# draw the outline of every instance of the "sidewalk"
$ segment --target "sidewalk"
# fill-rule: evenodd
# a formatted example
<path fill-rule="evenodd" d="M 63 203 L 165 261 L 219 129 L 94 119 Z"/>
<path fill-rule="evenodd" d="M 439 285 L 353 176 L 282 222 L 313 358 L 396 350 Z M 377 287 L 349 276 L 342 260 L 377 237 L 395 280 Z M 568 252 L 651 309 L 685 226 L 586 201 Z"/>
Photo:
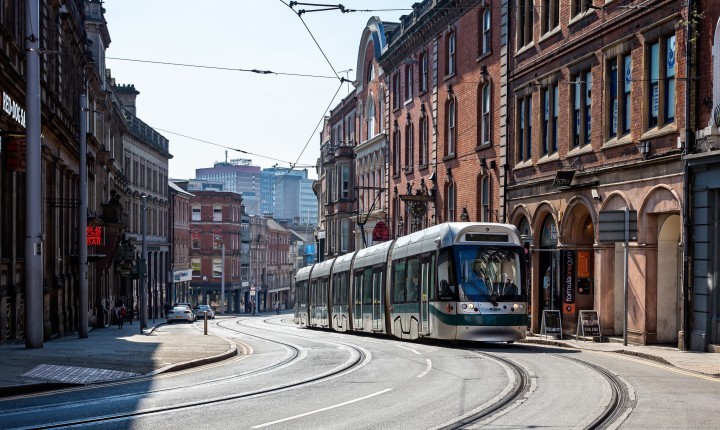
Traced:
<path fill-rule="evenodd" d="M 623 346 L 622 339 L 618 342 L 604 338 L 602 343 L 593 341 L 588 337 L 586 341 L 571 339 L 555 339 L 545 336 L 531 335 L 521 342 L 597 351 L 630 355 L 644 359 L 652 360 L 661 363 L 673 366 L 680 369 L 720 378 L 720 353 L 681 351 L 674 347 L 657 345 L 631 345 Z"/>
<path fill-rule="evenodd" d="M 238 354 L 236 345 L 226 339 L 211 335 L 204 335 L 203 331 L 190 327 L 181 333 L 176 330 L 167 330 L 162 323 L 148 328 L 141 334 L 137 320 L 132 325 L 125 324 L 122 330 L 114 326 L 90 331 L 87 339 L 79 339 L 77 334 L 45 342 L 43 348 L 27 349 L 24 344 L 0 346 L 2 361 L 0 368 L 0 397 L 40 391 L 76 385 L 80 385 L 145 376 L 198 366 L 232 357 Z"/>

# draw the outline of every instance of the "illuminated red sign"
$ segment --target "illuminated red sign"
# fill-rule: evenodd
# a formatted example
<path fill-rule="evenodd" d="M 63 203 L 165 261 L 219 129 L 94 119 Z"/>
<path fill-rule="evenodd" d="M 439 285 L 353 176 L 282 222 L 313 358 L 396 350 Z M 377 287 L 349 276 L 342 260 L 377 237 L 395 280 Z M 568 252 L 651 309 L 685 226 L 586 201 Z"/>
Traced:
<path fill-rule="evenodd" d="M 87 238 L 86 242 L 88 246 L 103 246 L 104 232 L 102 226 L 87 226 L 86 231 Z"/>

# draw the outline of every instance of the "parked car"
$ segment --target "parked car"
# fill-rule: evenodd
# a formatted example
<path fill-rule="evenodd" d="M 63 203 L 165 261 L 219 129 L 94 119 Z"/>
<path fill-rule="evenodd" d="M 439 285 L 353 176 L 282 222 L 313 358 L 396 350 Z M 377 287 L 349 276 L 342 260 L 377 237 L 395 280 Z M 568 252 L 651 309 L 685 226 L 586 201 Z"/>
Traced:
<path fill-rule="evenodd" d="M 193 320 L 196 320 L 197 318 L 195 310 L 193 306 L 189 303 L 176 303 L 172 306 L 175 307 L 185 307 L 191 311 L 193 316 Z"/>
<path fill-rule="evenodd" d="M 207 305 L 198 305 L 195 310 L 196 315 L 197 319 L 204 319 L 206 314 L 208 319 L 214 319 L 215 317 L 215 313 L 211 306 Z"/>
<path fill-rule="evenodd" d="M 167 316 L 167 323 L 169 324 L 176 321 L 186 321 L 192 324 L 195 320 L 195 315 L 193 311 L 189 308 L 185 306 L 176 306 L 168 311 Z"/>

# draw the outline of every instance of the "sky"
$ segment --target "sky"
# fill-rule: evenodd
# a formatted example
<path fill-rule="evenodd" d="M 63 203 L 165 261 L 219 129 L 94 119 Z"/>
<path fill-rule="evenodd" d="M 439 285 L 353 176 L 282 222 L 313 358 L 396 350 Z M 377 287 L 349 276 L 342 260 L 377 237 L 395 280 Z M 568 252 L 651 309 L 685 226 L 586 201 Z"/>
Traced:
<path fill-rule="evenodd" d="M 383 21 L 398 22 L 401 15 L 409 13 L 413 0 L 350 0 L 341 4 L 350 9 L 370 9 L 374 12 L 342 13 L 338 10 L 304 13 L 301 18 L 280 0 L 210 0 L 203 2 L 184 0 L 106 0 L 104 4 L 111 42 L 106 52 L 106 62 L 117 84 L 133 84 L 139 93 L 136 104 L 138 117 L 170 140 L 169 177 L 174 178 L 194 178 L 196 168 L 212 167 L 215 162 L 227 159 L 248 158 L 261 167 L 287 167 L 296 162 L 298 167 L 307 167 L 311 178 L 317 177 L 314 167 L 319 156 L 319 132 L 328 107 L 333 107 L 348 94 L 352 84 L 341 84 L 334 74 L 354 80 L 359 44 L 363 29 L 372 16 L 379 16 Z M 281 73 L 329 76 L 333 79 L 242 72 L 236 69 L 270 70 Z M 305 5 L 295 6 L 295 10 L 315 8 Z M 156 63 L 182 64 L 187 66 L 168 65 Z M 232 150 L 249 151 L 252 155 Z"/>

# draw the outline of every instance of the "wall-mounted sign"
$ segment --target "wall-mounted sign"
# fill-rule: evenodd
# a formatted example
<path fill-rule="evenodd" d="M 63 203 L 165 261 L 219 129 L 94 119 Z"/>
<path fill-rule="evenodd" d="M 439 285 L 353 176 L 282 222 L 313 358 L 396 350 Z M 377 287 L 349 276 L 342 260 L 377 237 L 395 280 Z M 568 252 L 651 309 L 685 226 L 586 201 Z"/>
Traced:
<path fill-rule="evenodd" d="M 575 309 L 573 308 L 568 308 L 568 305 L 574 305 L 575 301 L 575 290 L 576 268 L 576 260 L 575 251 L 571 250 L 562 250 L 562 262 L 563 266 L 562 279 L 563 303 L 565 304 L 564 309 Z"/>
<path fill-rule="evenodd" d="M 2 150 L 5 155 L 5 166 L 8 171 L 17 172 L 26 172 L 26 141 L 25 136 L 19 135 L 7 135 L 2 138 Z"/>
<path fill-rule="evenodd" d="M 3 92 L 2 101 L 2 107 L 4 112 L 10 116 L 19 124 L 24 128 L 26 123 L 25 119 L 26 117 L 25 110 L 7 94 L 8 93 Z"/>
<path fill-rule="evenodd" d="M 179 270 L 174 272 L 173 274 L 173 278 L 174 282 L 180 282 L 191 281 L 192 279 L 192 271 L 191 269 L 187 269 L 185 270 Z"/>
<path fill-rule="evenodd" d="M 104 245 L 104 227 L 100 226 L 86 226 L 86 244 L 89 246 L 100 246 Z"/>

